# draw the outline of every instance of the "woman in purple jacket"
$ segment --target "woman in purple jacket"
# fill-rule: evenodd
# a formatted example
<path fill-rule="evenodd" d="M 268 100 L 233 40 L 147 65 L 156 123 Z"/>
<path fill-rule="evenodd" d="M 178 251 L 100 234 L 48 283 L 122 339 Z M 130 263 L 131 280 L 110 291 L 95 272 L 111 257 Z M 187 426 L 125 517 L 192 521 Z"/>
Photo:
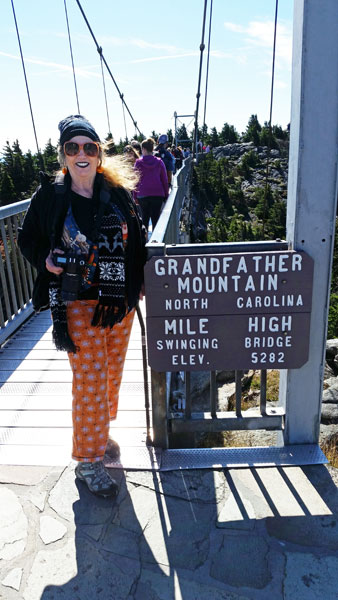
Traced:
<path fill-rule="evenodd" d="M 146 228 L 148 230 L 149 221 L 151 217 L 153 230 L 155 227 L 160 215 L 163 202 L 168 198 L 168 181 L 166 169 L 163 161 L 152 154 L 155 142 L 151 137 L 142 142 L 141 146 L 142 150 L 142 157 L 135 161 L 135 169 L 137 169 L 140 175 L 140 179 L 138 185 L 136 194 L 137 200 L 141 206 L 143 221 Z"/>

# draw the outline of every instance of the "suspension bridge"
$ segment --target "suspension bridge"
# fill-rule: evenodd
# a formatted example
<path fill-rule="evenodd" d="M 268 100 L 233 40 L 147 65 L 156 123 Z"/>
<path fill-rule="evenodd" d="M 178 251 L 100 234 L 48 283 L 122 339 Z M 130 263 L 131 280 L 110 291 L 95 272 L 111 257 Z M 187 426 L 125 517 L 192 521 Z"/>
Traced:
<path fill-rule="evenodd" d="M 148 282 L 155 290 L 163 267 L 193 269 L 198 257 L 231 257 L 233 263 L 248 255 L 258 257 L 306 255 L 313 264 L 312 302 L 308 322 L 308 354 L 297 369 L 291 361 L 281 372 L 278 410 L 272 412 L 266 405 L 266 370 L 261 363 L 261 403 L 254 415 L 242 409 L 241 400 L 242 372 L 247 366 L 240 357 L 236 366 L 236 406 L 230 415 L 218 412 L 216 392 L 216 370 L 220 367 L 210 359 L 210 406 L 206 414 L 197 413 L 191 400 L 191 369 L 184 370 L 184 401 L 179 415 L 170 405 L 175 369 L 155 370 L 155 354 L 146 365 L 142 314 L 135 326 L 122 382 L 121 413 L 112 434 L 121 441 L 121 459 L 107 462 L 108 467 L 118 469 L 133 502 L 121 501 L 114 514 L 102 504 L 100 517 L 82 521 L 81 509 L 75 506 L 76 554 L 70 549 L 72 532 L 67 538 L 73 562 L 65 581 L 54 573 L 49 580 L 35 561 L 24 582 L 24 598 L 48 598 L 59 592 L 73 599 L 77 584 L 84 590 L 77 568 L 84 569 L 95 548 L 112 553 L 119 565 L 117 598 L 146 598 L 158 592 L 158 598 L 222 598 L 239 590 L 247 597 L 289 599 L 296 597 L 312 598 L 319 594 L 333 600 L 336 592 L 335 576 L 323 578 L 323 564 L 333 575 L 337 560 L 336 518 L 338 503 L 334 479 L 322 465 L 327 461 L 318 445 L 330 279 L 337 201 L 338 79 L 337 2 L 309 3 L 303 0 L 295 4 L 292 108 L 288 195 L 287 240 L 231 244 L 192 244 L 180 226 L 183 213 L 189 212 L 191 171 L 197 152 L 175 176 L 171 194 L 148 243 Z M 15 248 L 15 236 L 30 200 L 0 208 L 0 222 L 4 254 L 0 269 L 5 301 L 0 314 L 0 402 L 1 426 L 0 460 L 2 465 L 64 468 L 68 463 L 67 450 L 70 446 L 70 373 L 64 356 L 52 349 L 48 314 L 33 315 L 30 299 L 35 274 Z M 196 449 L 191 442 L 195 431 L 237 430 L 263 429 L 277 431 L 278 443 L 275 447 Z M 71 503 L 80 499 L 76 491 L 68 492 L 73 468 L 67 467 L 64 476 L 58 471 L 65 498 L 57 487 L 57 476 L 49 486 L 49 505 L 60 519 L 73 522 Z M 60 570 L 66 566 L 61 556 L 42 549 L 40 555 L 50 566 L 54 559 Z M 151 318 L 164 319 L 149 302 L 147 306 L 148 330 L 152 328 Z M 197 142 L 200 90 L 198 86 L 195 114 L 195 149 Z M 199 75 L 200 85 L 207 5 L 205 1 Z M 143 523 L 141 549 L 132 536 L 140 531 L 135 523 Z M 106 68 L 103 51 L 92 32 L 101 62 Z M 122 103 L 137 128 L 117 85 Z M 235 568 L 236 556 L 241 556 L 241 569 Z M 104 588 L 114 585 L 104 576 Z M 264 531 L 257 528 L 258 519 L 264 524 Z M 80 490 L 81 503 L 89 502 Z M 155 343 L 157 331 L 147 339 Z M 270 115 L 271 126 L 273 91 L 272 84 Z M 97 576 L 100 557 L 93 568 Z M 126 572 L 133 587 L 124 582 Z M 166 326 L 175 331 L 172 319 Z M 300 546 L 304 562 L 298 561 Z M 272 544 L 279 539 L 282 548 Z"/>

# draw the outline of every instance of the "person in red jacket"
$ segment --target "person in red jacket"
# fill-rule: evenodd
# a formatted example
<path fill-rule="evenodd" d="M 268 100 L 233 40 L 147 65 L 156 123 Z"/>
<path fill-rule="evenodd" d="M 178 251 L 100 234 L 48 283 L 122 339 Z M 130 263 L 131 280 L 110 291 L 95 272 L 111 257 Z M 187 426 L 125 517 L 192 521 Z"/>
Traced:
<path fill-rule="evenodd" d="M 148 231 L 149 221 L 151 218 L 153 229 L 154 229 L 159 218 L 163 202 L 168 198 L 168 180 L 165 165 L 161 159 L 153 156 L 153 150 L 155 142 L 152 138 L 148 138 L 141 143 L 142 153 L 142 157 L 135 162 L 135 168 L 139 173 L 140 177 L 136 193 L 137 200 L 140 205 L 144 224 Z"/>

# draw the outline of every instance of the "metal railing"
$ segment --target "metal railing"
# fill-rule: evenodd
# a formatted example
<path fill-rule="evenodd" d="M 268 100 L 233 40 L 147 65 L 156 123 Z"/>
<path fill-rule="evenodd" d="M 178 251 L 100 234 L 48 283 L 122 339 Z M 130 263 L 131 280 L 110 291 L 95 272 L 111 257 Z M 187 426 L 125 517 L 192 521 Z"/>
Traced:
<path fill-rule="evenodd" d="M 33 312 L 31 300 L 35 274 L 34 270 L 23 257 L 17 246 L 17 240 L 18 230 L 22 223 L 26 211 L 30 203 L 29 199 L 0 208 L 0 248 L 1 252 L 0 265 L 0 345 L 2 345 L 14 332 Z"/>
<path fill-rule="evenodd" d="M 284 408 L 279 406 L 267 407 L 267 370 L 260 370 L 260 404 L 258 408 L 243 410 L 243 371 L 235 370 L 235 405 L 233 411 L 217 411 L 217 375 L 215 371 L 210 372 L 209 410 L 205 412 L 195 412 L 191 395 L 191 373 L 187 371 L 183 373 L 160 373 L 152 369 L 151 374 L 154 445 L 164 448 L 174 447 L 192 447 L 194 443 L 194 433 L 199 432 L 213 432 L 243 430 L 282 430 L 285 412 Z M 196 255 L 288 250 L 288 243 L 279 241 L 200 244 L 181 243 L 187 240 L 187 233 L 180 230 L 180 217 L 184 208 L 190 201 L 190 180 L 191 162 L 186 162 L 178 175 L 178 186 L 174 187 L 166 206 L 147 246 L 148 260 L 153 256 Z M 170 393 L 178 374 L 184 382 L 183 396 L 180 411 L 170 406 Z"/>

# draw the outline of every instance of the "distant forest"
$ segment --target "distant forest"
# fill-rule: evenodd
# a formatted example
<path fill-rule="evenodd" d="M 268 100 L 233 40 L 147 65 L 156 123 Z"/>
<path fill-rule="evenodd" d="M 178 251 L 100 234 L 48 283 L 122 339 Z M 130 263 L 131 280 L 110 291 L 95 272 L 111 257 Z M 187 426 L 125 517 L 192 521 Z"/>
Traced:
<path fill-rule="evenodd" d="M 11 143 L 7 141 L 0 154 L 0 207 L 30 197 L 39 182 L 39 171 L 44 171 L 51 174 L 58 169 L 57 147 L 49 140 L 40 154 L 29 151 L 25 153 L 21 149 L 19 139 Z M 261 128 L 256 115 L 251 115 L 246 130 L 241 136 L 233 126 L 225 123 L 220 132 L 214 126 L 209 130 L 207 125 L 199 129 L 198 136 L 204 145 L 210 145 L 214 148 L 230 143 L 252 141 L 266 146 L 270 142 L 271 148 L 277 147 L 277 140 L 288 135 L 280 126 L 273 126 L 273 135 L 270 136 L 267 122 Z M 193 143 L 193 133 L 189 133 L 183 123 L 177 130 L 177 139 L 182 142 L 183 147 Z M 121 153 L 124 147 L 131 140 L 121 138 L 115 146 L 112 136 L 108 134 L 104 141 L 110 141 L 112 153 Z M 167 133 L 170 146 L 175 143 L 173 129 L 169 129 Z M 157 140 L 159 136 L 159 132 L 151 131 L 150 136 Z M 136 139 L 142 140 L 142 135 Z"/>
<path fill-rule="evenodd" d="M 253 148 L 238 157 L 225 157 L 215 158 L 212 152 L 194 169 L 193 180 L 193 191 L 197 202 L 194 219 L 199 225 L 191 230 L 192 241 L 209 242 L 223 242 L 285 238 L 286 206 L 286 185 L 289 137 L 288 129 L 275 125 L 270 129 L 268 123 L 260 124 L 256 115 L 251 115 L 244 133 L 239 134 L 233 126 L 225 122 L 220 132 L 214 126 L 209 130 L 207 125 L 199 129 L 198 136 L 205 146 L 209 145 L 214 149 L 228 144 L 251 143 Z M 18 140 L 11 144 L 7 141 L 0 156 L 0 207 L 29 198 L 39 183 L 39 170 L 53 174 L 59 167 L 56 147 L 49 140 L 40 154 L 22 151 Z M 336 239 L 333 262 L 328 333 L 329 338 L 338 337 L 338 227 L 336 223 Z M 177 139 L 182 141 L 183 147 L 193 143 L 193 135 L 188 133 L 184 124 L 177 131 Z M 120 140 L 115 146 L 112 137 L 108 135 L 105 141 L 110 141 L 112 153 L 121 153 L 124 147 L 130 140 Z M 278 150 L 278 157 L 268 158 L 258 151 L 268 147 L 268 153 L 274 150 Z M 175 143 L 173 131 L 169 129 L 167 133 L 170 145 Z M 152 131 L 150 135 L 156 140 L 160 136 L 158 132 Z M 269 161 L 267 178 L 267 160 Z"/>

